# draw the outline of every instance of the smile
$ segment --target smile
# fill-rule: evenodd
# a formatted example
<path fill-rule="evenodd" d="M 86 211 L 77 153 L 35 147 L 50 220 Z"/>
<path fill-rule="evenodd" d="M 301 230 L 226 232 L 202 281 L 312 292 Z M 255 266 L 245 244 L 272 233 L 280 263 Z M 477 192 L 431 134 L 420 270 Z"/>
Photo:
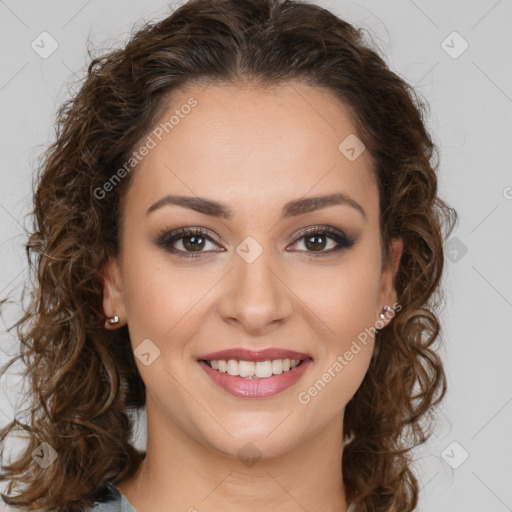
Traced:
<path fill-rule="evenodd" d="M 212 381 L 224 390 L 237 397 L 254 398 L 265 398 L 274 396 L 286 390 L 296 383 L 313 362 L 311 357 L 303 360 L 293 359 L 280 359 L 261 361 L 251 361 L 230 359 L 226 360 L 199 360 L 198 363 Z"/>
<path fill-rule="evenodd" d="M 274 375 L 278 375 L 293 369 L 303 362 L 303 360 L 295 359 L 280 359 L 261 361 L 256 362 L 252 361 L 238 360 L 232 359 L 226 360 L 221 359 L 217 360 L 205 361 L 214 370 L 234 376 L 239 376 L 243 378 L 268 378 Z"/>

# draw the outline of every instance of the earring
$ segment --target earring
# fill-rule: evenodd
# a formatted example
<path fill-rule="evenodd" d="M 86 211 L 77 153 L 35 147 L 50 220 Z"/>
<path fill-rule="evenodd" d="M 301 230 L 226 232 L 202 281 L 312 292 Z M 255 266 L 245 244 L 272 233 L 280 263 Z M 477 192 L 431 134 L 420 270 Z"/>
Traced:
<path fill-rule="evenodd" d="M 108 323 L 112 325 L 119 323 L 119 317 L 116 315 L 113 316 L 108 318 Z"/>
<path fill-rule="evenodd" d="M 387 305 L 386 304 L 383 308 L 384 313 L 381 313 L 380 316 L 381 319 L 385 319 L 385 313 L 392 310 L 392 308 Z"/>
<path fill-rule="evenodd" d="M 387 305 L 386 304 L 383 308 L 384 313 L 381 313 L 380 316 L 381 319 L 384 320 L 386 319 L 386 317 L 385 315 L 387 312 L 392 310 L 392 308 Z M 377 335 L 378 334 L 381 332 L 381 329 L 375 329 Z"/>

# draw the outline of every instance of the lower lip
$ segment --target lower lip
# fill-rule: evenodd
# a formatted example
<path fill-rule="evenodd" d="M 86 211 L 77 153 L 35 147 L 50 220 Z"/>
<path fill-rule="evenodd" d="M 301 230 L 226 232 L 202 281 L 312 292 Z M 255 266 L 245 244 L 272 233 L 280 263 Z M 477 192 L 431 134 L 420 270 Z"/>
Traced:
<path fill-rule="evenodd" d="M 308 358 L 295 368 L 286 372 L 266 378 L 256 378 L 248 379 L 237 376 L 233 376 L 213 369 L 204 361 L 198 361 L 200 365 L 212 381 L 228 392 L 237 397 L 250 398 L 264 398 L 274 396 L 286 390 L 296 383 L 312 363 L 312 359 Z"/>

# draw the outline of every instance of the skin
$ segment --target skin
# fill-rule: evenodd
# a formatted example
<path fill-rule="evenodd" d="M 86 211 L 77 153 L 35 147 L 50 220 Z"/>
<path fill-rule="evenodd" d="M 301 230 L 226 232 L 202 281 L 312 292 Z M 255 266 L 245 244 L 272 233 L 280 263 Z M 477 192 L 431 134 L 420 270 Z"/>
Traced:
<path fill-rule="evenodd" d="M 135 475 L 118 486 L 138 511 L 264 511 L 347 510 L 341 463 L 344 408 L 360 385 L 368 368 L 375 341 L 371 335 L 354 358 L 306 405 L 297 401 L 298 392 L 306 391 L 346 352 L 364 329 L 375 325 L 385 306 L 397 303 L 394 278 L 403 249 L 401 240 L 394 240 L 392 265 L 382 270 L 379 236 L 379 198 L 368 150 L 351 162 L 338 149 L 339 143 L 357 131 L 344 105 L 329 92 L 298 82 L 263 90 L 249 85 L 193 85 L 179 93 L 162 119 L 166 119 L 192 96 L 199 104 L 152 149 L 135 170 L 123 204 L 120 257 L 110 260 L 104 271 L 104 309 L 107 316 L 118 314 L 121 323 L 108 329 L 128 324 L 133 349 L 148 338 L 161 352 L 148 367 L 135 358 L 147 391 L 148 444 L 146 458 Z M 212 382 L 196 361 L 200 354 L 235 347 L 259 349 L 275 347 L 310 353 L 314 363 L 294 386 L 272 398 L 256 399 L 234 397 Z M 198 249 L 203 256 L 186 258 L 171 254 L 154 243 L 159 233 L 185 227 L 203 227 L 213 238 Z M 167 194 L 207 197 L 227 204 L 234 212 L 232 220 L 220 219 L 173 204 L 146 214 L 147 208 Z M 367 218 L 349 204 L 336 205 L 280 220 L 281 207 L 292 199 L 342 192 L 361 205 Z M 298 234 L 303 227 L 335 227 L 355 238 L 354 246 L 327 254 L 338 242 L 327 237 L 317 250 Z M 247 263 L 235 250 L 247 236 L 253 237 L 264 251 L 253 263 Z M 249 468 L 237 454 L 250 441 L 262 457 Z M 178 250 L 193 252 L 183 238 L 172 245 Z"/>

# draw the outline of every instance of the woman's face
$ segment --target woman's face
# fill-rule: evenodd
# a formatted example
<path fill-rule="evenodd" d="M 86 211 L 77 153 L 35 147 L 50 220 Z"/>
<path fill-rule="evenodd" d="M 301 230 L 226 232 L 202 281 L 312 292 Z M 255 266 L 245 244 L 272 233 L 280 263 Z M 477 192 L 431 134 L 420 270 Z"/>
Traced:
<path fill-rule="evenodd" d="M 394 243 L 395 264 L 381 273 L 381 251 L 379 237 L 379 197 L 368 154 L 355 139 L 355 129 L 342 103 L 326 91 L 297 83 L 264 90 L 232 85 L 191 86 L 174 97 L 173 105 L 161 119 L 167 129 L 156 128 L 144 142 L 148 150 L 136 169 L 124 201 L 120 256 L 107 266 L 104 304 L 106 315 L 119 314 L 122 323 L 127 322 L 138 368 L 147 388 L 149 425 L 156 418 L 168 430 L 233 456 L 250 440 L 262 455 L 275 456 L 295 448 L 341 419 L 345 406 L 359 387 L 368 368 L 374 343 L 371 333 L 385 304 L 392 305 L 397 301 L 392 279 L 401 253 L 401 243 Z M 197 359 L 214 352 L 238 348 L 256 351 L 276 348 L 310 356 L 294 380 L 284 373 L 271 377 L 247 379 L 209 368 Z M 173 231 L 199 227 L 204 233 L 184 233 L 171 240 Z M 250 371 L 258 364 L 231 365 L 231 370 Z M 346 200 L 320 202 L 312 199 L 335 195 Z M 180 196 L 190 201 L 179 204 L 166 196 Z M 223 387 L 210 378 L 212 374 L 222 377 Z M 318 228 L 318 234 L 303 234 L 304 229 Z M 269 371 L 265 362 L 258 369 Z"/>

